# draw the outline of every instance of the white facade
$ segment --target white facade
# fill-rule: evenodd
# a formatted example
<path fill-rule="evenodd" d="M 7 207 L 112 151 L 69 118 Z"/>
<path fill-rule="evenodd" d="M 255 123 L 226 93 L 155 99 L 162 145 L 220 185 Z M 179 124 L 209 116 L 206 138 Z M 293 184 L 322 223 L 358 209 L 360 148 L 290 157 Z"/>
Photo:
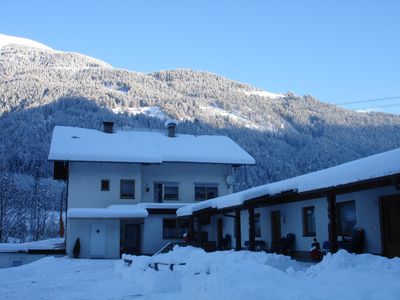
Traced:
<path fill-rule="evenodd" d="M 221 164 L 180 163 L 147 164 L 127 163 L 79 162 L 70 162 L 69 167 L 68 202 L 68 209 L 106 208 L 112 205 L 132 205 L 142 203 L 152 203 L 157 202 L 154 193 L 154 184 L 162 182 L 175 182 L 178 186 L 180 199 L 171 201 L 164 200 L 167 210 L 171 204 L 190 203 L 195 203 L 195 184 L 210 184 L 218 187 L 218 195 L 225 195 L 232 192 L 232 187 L 226 183 L 227 176 L 232 175 L 232 166 Z M 138 237 L 139 241 L 138 253 L 153 254 L 168 242 L 175 242 L 182 239 L 163 239 L 163 218 L 176 218 L 175 212 L 166 211 L 162 213 L 159 207 L 157 214 L 152 214 L 150 209 L 149 216 L 144 218 L 96 218 L 96 216 L 83 218 L 76 217 L 68 218 L 67 229 L 67 253 L 72 256 L 74 246 L 78 237 L 80 241 L 80 257 L 103 258 L 120 258 L 121 244 L 125 230 L 123 223 L 139 225 Z M 134 199 L 120 199 L 120 181 L 126 179 L 135 181 L 135 194 Z M 109 180 L 109 191 L 101 191 L 101 180 Z M 92 248 L 101 249 L 96 251 Z"/>
<path fill-rule="evenodd" d="M 178 202 L 191 203 L 195 202 L 194 193 L 194 187 L 196 183 L 215 184 L 218 186 L 218 195 L 224 195 L 232 192 L 232 187 L 226 183 L 226 177 L 232 174 L 232 167 L 228 165 L 215 164 L 183 163 L 170 163 L 146 165 L 131 163 L 107 163 L 85 162 L 71 162 L 69 169 L 68 202 L 68 208 L 103 208 L 110 205 L 121 204 L 135 204 L 145 202 L 150 203 L 154 202 L 154 183 L 159 182 L 175 182 L 179 184 L 179 201 L 168 201 L 168 203 Z M 135 199 L 120 199 L 120 179 L 131 179 L 135 180 Z M 101 191 L 101 180 L 109 180 L 110 186 L 109 191 Z"/>
<path fill-rule="evenodd" d="M 260 227 L 261 237 L 256 237 L 256 241 L 261 240 L 266 242 L 266 250 L 270 249 L 272 243 L 271 220 L 271 212 L 276 211 L 280 212 L 281 237 L 286 236 L 289 232 L 295 234 L 296 239 L 294 248 L 296 252 L 302 253 L 309 252 L 314 237 L 320 242 L 322 246 L 325 241 L 329 241 L 328 228 L 328 205 L 327 198 L 319 198 L 255 208 L 255 214 L 260 214 Z M 375 254 L 383 254 L 381 232 L 381 220 L 380 201 L 382 197 L 396 195 L 400 195 L 399 190 L 392 186 L 386 187 L 363 190 L 345 194 L 340 194 L 336 196 L 336 204 L 349 201 L 354 201 L 355 205 L 356 219 L 355 227 L 363 229 L 365 233 L 365 242 L 363 251 Z M 212 241 L 217 241 L 216 233 L 217 231 L 216 223 L 219 218 L 223 218 L 223 235 L 228 234 L 232 237 L 232 246 L 234 249 L 235 241 L 235 234 L 234 219 L 230 217 L 226 217 L 219 213 L 212 216 L 211 221 L 211 226 L 203 229 L 209 231 L 209 236 Z M 315 226 L 316 232 L 315 236 L 309 236 L 305 236 L 303 230 L 303 208 L 313 206 L 315 210 Z M 249 241 L 249 226 L 248 211 L 244 208 L 241 212 L 241 237 L 242 247 L 245 247 L 245 241 Z M 337 241 L 341 242 L 341 237 L 339 236 Z"/>

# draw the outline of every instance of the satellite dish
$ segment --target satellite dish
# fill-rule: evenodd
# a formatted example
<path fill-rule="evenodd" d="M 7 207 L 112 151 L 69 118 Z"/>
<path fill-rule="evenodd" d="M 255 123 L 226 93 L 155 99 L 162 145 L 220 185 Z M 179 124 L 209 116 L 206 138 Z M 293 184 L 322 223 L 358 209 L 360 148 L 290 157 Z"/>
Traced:
<path fill-rule="evenodd" d="M 229 174 L 226 178 L 226 182 L 228 185 L 232 185 L 235 181 L 235 180 L 234 176 L 230 175 Z"/>

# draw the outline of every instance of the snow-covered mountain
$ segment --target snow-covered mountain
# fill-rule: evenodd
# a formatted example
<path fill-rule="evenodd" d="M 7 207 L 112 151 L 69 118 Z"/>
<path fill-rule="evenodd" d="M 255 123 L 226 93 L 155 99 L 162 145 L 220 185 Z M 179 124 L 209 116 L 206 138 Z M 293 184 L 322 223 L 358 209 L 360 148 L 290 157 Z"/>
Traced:
<path fill-rule="evenodd" d="M 48 178 L 51 174 L 51 165 L 46 161 L 52 129 L 56 125 L 65 125 L 100 128 L 103 119 L 112 119 L 122 126 L 163 128 L 163 117 L 172 117 L 181 121 L 177 131 L 195 134 L 227 134 L 256 158 L 257 166 L 237 170 L 236 190 L 282 179 L 323 168 L 400 146 L 400 116 L 380 113 L 358 113 L 321 102 L 311 96 L 297 96 L 292 93 L 277 94 L 266 91 L 210 73 L 191 70 L 179 70 L 161 71 L 148 74 L 117 69 L 100 60 L 76 53 L 57 51 L 31 40 L 0 35 L 0 174 L 24 174 L 30 176 L 36 174 Z"/>
<path fill-rule="evenodd" d="M 81 54 L 56 51 L 47 46 L 29 39 L 0 35 L 0 114 L 37 108 L 57 103 L 61 99 L 79 99 L 89 101 L 116 114 L 155 116 L 160 119 L 168 116 L 194 123 L 198 126 L 199 122 L 215 129 L 246 129 L 260 135 L 265 135 L 291 145 L 298 153 L 305 147 L 312 147 L 325 139 L 324 144 L 329 143 L 338 144 L 347 154 L 345 159 L 335 157 L 335 161 L 325 161 L 328 165 L 387 149 L 400 145 L 398 133 L 387 142 L 386 135 L 373 134 L 377 129 L 400 125 L 400 117 L 381 113 L 358 113 L 320 102 L 311 96 L 299 97 L 291 93 L 279 94 L 263 91 L 243 83 L 233 81 L 211 73 L 188 70 L 161 71 L 148 74 L 117 69 L 102 61 Z M 358 130 L 366 130 L 362 140 L 354 150 L 351 134 L 343 139 L 343 132 Z M 314 139 L 313 145 L 303 144 L 310 136 Z M 260 183 L 271 179 L 267 178 L 260 178 Z M 326 150 L 328 153 L 338 146 Z M 280 155 L 271 153 L 273 157 Z M 269 146 L 269 151 L 275 151 Z M 296 174 L 305 170 L 298 170 Z M 53 120 L 56 125 L 58 120 Z M 312 165 L 309 169 L 315 169 Z"/>
<path fill-rule="evenodd" d="M 0 48 L 1 48 L 5 46 L 11 46 L 16 45 L 29 47 L 36 48 L 44 50 L 53 51 L 51 48 L 45 45 L 35 41 L 25 38 L 18 37 L 1 34 L 0 35 Z"/>

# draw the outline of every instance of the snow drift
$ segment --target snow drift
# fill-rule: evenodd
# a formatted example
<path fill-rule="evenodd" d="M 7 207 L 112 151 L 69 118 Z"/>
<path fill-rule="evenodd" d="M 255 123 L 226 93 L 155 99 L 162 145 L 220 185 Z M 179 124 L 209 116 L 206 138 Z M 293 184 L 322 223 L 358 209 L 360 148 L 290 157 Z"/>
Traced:
<path fill-rule="evenodd" d="M 117 268 L 123 278 L 128 279 L 146 289 L 148 293 L 172 293 L 182 295 L 182 299 L 335 299 L 400 299 L 400 259 L 389 259 L 368 254 L 358 255 L 350 254 L 343 250 L 333 255 L 328 254 L 321 263 L 314 265 L 296 262 L 285 256 L 260 252 L 256 253 L 244 251 L 237 252 L 229 251 L 206 253 L 202 250 L 190 247 L 182 248 L 176 247 L 172 252 L 151 257 L 137 256 L 127 256 L 133 260 L 132 266 L 128 267 L 121 262 Z M 157 271 L 148 266 L 157 262 L 170 264 L 187 263 L 178 267 L 172 272 L 167 265 Z"/>

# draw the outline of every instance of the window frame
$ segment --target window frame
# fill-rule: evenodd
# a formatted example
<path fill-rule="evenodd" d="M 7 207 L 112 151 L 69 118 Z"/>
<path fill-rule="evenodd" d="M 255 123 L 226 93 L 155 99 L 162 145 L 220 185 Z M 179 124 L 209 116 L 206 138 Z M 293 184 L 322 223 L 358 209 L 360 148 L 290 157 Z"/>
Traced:
<path fill-rule="evenodd" d="M 136 188 L 135 184 L 136 185 L 135 179 L 120 179 L 120 199 L 135 199 Z M 133 184 L 133 194 L 132 196 L 128 195 L 128 196 L 123 195 L 123 189 L 122 187 L 124 182 L 132 182 Z"/>
<path fill-rule="evenodd" d="M 101 179 L 101 187 L 100 187 L 101 189 L 99 190 L 104 191 L 110 191 L 110 180 L 108 179 Z M 106 183 L 106 186 L 103 185 Z"/>
<path fill-rule="evenodd" d="M 194 183 L 194 201 L 198 202 L 205 201 L 211 199 L 217 198 L 219 195 L 219 184 L 217 183 Z M 196 188 L 201 188 L 204 187 L 205 189 L 205 193 L 204 191 L 205 198 L 203 199 L 197 199 L 196 196 Z M 211 198 L 208 198 L 208 188 L 216 188 L 216 193 L 215 197 Z"/>
<path fill-rule="evenodd" d="M 179 220 L 176 218 L 168 218 L 168 217 L 162 219 L 162 239 L 165 240 L 175 240 L 182 239 L 184 230 L 188 227 L 187 221 L 183 220 Z M 174 230 L 174 236 L 172 237 L 165 235 L 165 225 L 164 225 L 166 221 L 174 221 L 175 225 Z"/>
<path fill-rule="evenodd" d="M 171 182 L 161 181 L 157 181 L 153 183 L 154 193 L 154 197 L 153 201 L 159 203 L 161 203 L 165 201 L 179 201 L 180 197 L 180 193 L 179 190 L 180 190 L 179 186 L 179 182 Z M 176 187 L 177 189 L 177 197 L 173 199 L 171 198 L 172 199 L 165 198 L 165 187 L 168 186 Z M 158 194 L 156 198 L 156 193 L 158 189 L 158 187 L 156 188 L 157 185 L 162 185 L 161 194 L 161 199 L 158 198 Z"/>
<path fill-rule="evenodd" d="M 303 229 L 303 236 L 306 237 L 315 237 L 316 235 L 316 229 L 315 210 L 315 206 L 311 205 L 313 206 L 302 207 L 302 211 Z M 309 211 L 311 208 L 313 212 L 314 232 L 310 231 L 309 230 L 309 219 L 307 213 L 308 209 Z"/>
<path fill-rule="evenodd" d="M 349 201 L 344 201 L 336 202 L 336 215 L 337 231 L 337 235 L 342 236 L 351 236 L 352 234 L 352 230 L 356 227 L 357 221 L 356 205 L 355 200 L 347 200 Z M 354 210 L 354 221 L 353 219 L 354 224 L 353 227 L 350 232 L 344 231 L 342 229 L 342 211 L 344 206 L 348 205 L 350 204 L 353 206 Z"/>

